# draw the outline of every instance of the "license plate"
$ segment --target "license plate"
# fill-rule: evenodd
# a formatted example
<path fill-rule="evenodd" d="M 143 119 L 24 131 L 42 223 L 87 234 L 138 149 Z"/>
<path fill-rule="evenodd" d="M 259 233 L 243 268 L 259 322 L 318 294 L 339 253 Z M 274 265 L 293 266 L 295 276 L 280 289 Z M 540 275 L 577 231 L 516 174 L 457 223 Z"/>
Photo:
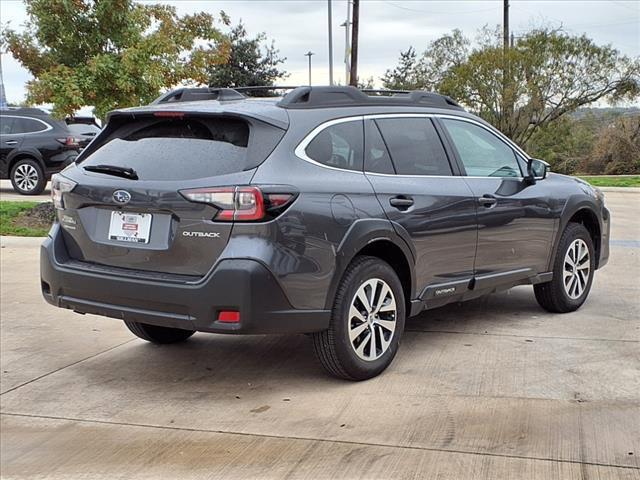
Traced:
<path fill-rule="evenodd" d="M 132 213 L 117 211 L 112 211 L 111 215 L 109 231 L 109 239 L 126 242 L 139 243 L 149 243 L 152 215 L 144 213 Z"/>

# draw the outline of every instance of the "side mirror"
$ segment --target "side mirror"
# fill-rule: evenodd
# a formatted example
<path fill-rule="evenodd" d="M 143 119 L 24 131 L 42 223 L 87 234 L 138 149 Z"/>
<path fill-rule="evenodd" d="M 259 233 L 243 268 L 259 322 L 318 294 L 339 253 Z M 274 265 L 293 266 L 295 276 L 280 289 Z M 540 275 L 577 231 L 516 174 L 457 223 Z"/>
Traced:
<path fill-rule="evenodd" d="M 534 183 L 539 180 L 546 178 L 547 174 L 550 170 L 550 165 L 546 162 L 542 160 L 538 159 L 529 159 L 527 165 L 527 177 L 524 178 L 531 183 Z"/>

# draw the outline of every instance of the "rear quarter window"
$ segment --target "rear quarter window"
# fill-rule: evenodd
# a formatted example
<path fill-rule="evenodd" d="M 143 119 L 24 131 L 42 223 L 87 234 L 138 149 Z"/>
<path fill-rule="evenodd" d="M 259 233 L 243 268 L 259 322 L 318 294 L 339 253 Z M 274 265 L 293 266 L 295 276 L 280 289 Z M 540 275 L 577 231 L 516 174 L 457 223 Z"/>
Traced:
<path fill-rule="evenodd" d="M 327 166 L 349 170 L 362 171 L 363 165 L 363 125 L 362 120 L 353 120 L 330 125 L 319 132 L 308 145 L 305 150 L 306 155 L 311 159 L 317 162 Z"/>
<path fill-rule="evenodd" d="M 243 119 L 220 117 L 169 118 L 156 117 L 127 123 L 118 127 L 87 156 L 82 161 L 82 166 L 105 164 L 135 169 L 140 180 L 184 180 L 209 177 L 244 171 L 249 165 L 250 125 Z M 281 138 L 281 133 L 274 144 Z"/>

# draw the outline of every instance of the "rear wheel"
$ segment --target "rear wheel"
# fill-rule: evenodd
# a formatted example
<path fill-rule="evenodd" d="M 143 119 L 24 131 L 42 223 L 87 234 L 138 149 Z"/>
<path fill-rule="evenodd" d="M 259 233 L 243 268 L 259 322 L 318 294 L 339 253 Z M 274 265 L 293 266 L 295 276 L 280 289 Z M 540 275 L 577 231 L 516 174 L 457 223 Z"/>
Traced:
<path fill-rule="evenodd" d="M 556 313 L 564 313 L 577 310 L 585 301 L 589 293 L 592 284 L 595 267 L 595 259 L 593 241 L 588 231 L 582 224 L 570 223 L 562 234 L 554 263 L 553 278 L 551 282 L 535 285 L 534 290 L 537 301 L 546 310 Z"/>
<path fill-rule="evenodd" d="M 314 349 L 318 358 L 325 369 L 334 376 L 350 380 L 363 380 L 376 376 L 386 369 L 396 355 L 404 328 L 405 318 L 405 305 L 403 288 L 397 274 L 386 262 L 374 257 L 362 256 L 355 259 L 347 269 L 338 288 L 333 308 L 329 329 L 325 331 L 313 334 Z"/>
<path fill-rule="evenodd" d="M 147 341 L 158 344 L 168 344 L 181 342 L 187 339 L 193 335 L 195 331 L 151 325 L 137 322 L 125 321 L 126 325 L 130 331 L 140 338 Z"/>
<path fill-rule="evenodd" d="M 10 178 L 14 189 L 19 193 L 25 195 L 37 195 L 43 192 L 46 185 L 46 179 L 42 169 L 37 161 L 30 159 L 22 159 L 17 161 L 11 170 Z"/>

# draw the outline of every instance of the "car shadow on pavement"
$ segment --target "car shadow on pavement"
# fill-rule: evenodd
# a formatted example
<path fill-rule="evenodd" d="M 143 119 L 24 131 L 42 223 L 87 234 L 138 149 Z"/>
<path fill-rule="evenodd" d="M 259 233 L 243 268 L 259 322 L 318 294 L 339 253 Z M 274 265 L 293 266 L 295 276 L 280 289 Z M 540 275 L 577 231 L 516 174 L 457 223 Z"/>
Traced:
<path fill-rule="evenodd" d="M 153 345 L 136 339 L 111 352 L 98 356 L 83 364 L 80 375 L 85 376 L 87 384 L 104 383 L 125 388 L 173 389 L 172 385 L 186 395 L 190 390 L 202 395 L 213 392 L 221 384 L 244 391 L 263 386 L 274 389 L 312 382 L 316 388 L 343 385 L 344 381 L 332 378 L 326 374 L 315 357 L 311 340 L 307 335 L 242 336 L 198 333 L 184 343 L 171 345 Z M 531 292 L 526 289 L 518 289 L 484 298 L 431 310 L 407 321 L 407 334 L 418 331 L 446 331 L 463 332 L 471 330 L 483 331 L 491 326 L 509 321 L 518 321 L 518 316 L 525 317 L 544 314 L 537 305 Z M 429 340 L 427 336 L 420 342 L 421 348 L 428 348 Z"/>

